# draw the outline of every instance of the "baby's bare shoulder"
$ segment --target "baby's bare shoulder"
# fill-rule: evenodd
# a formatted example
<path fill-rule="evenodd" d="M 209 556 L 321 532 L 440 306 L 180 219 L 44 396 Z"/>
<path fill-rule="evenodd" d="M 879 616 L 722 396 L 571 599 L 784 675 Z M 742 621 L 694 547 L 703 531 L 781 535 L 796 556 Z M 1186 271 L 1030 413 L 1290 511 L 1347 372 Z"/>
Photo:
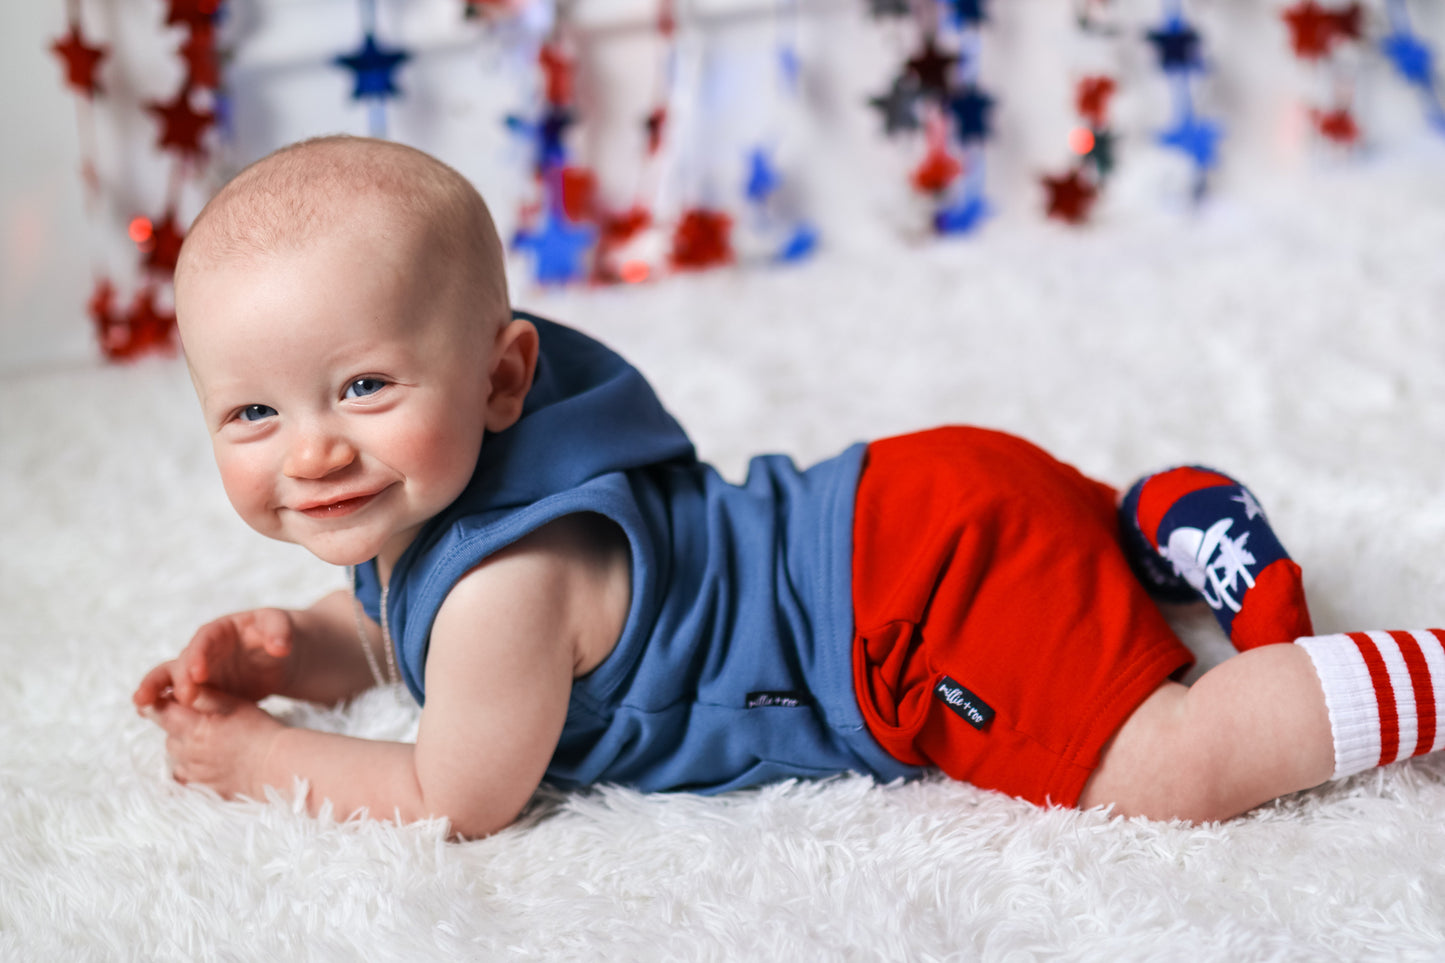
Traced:
<path fill-rule="evenodd" d="M 437 616 L 437 630 L 454 628 L 466 634 L 485 626 L 498 631 L 505 625 L 519 635 L 517 642 L 529 648 L 561 644 L 570 652 L 575 677 L 590 671 L 608 655 L 619 639 L 631 605 L 630 551 L 624 533 L 614 522 L 590 512 L 564 516 L 544 525 L 476 566 L 453 587 Z"/>

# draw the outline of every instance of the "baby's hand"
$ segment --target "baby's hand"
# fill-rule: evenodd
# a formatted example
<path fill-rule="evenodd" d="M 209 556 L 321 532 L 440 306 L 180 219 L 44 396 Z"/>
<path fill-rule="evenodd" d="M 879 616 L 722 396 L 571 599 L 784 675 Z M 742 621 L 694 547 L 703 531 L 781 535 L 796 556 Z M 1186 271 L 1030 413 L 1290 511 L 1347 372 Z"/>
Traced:
<path fill-rule="evenodd" d="M 253 702 L 282 691 L 294 672 L 293 623 L 290 613 L 282 609 L 268 608 L 226 615 L 200 628 L 177 658 L 153 668 L 142 680 L 132 698 L 139 709 L 160 708 L 169 700 L 204 712 L 195 702 L 202 686 Z"/>
<path fill-rule="evenodd" d="M 228 799 L 243 794 L 260 799 L 265 785 L 264 770 L 272 745 L 285 726 L 252 702 L 202 687 L 195 695 L 193 707 L 167 700 L 157 707 L 144 707 L 141 712 L 167 732 L 166 748 L 174 779 L 183 784 L 196 783 L 209 786 Z"/>

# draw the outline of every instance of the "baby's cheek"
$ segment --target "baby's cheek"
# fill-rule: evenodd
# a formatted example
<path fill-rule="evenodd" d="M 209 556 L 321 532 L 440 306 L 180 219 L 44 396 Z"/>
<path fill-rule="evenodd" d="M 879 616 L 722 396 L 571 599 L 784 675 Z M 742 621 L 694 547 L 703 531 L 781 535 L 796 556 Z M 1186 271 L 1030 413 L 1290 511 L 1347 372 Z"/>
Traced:
<path fill-rule="evenodd" d="M 273 517 L 270 511 L 271 487 L 269 476 L 247 460 L 218 453 L 217 463 L 224 489 L 233 507 L 241 518 L 251 527 L 264 534 L 271 534 L 274 524 Z"/>
<path fill-rule="evenodd" d="M 450 491 L 453 496 L 460 493 L 473 473 L 481 443 L 481 433 L 479 429 L 474 433 L 465 429 L 471 427 L 448 424 L 432 424 L 427 430 L 408 433 L 400 442 L 405 447 L 407 460 L 415 467 L 415 473 L 426 477 L 428 487 L 441 491 Z"/>

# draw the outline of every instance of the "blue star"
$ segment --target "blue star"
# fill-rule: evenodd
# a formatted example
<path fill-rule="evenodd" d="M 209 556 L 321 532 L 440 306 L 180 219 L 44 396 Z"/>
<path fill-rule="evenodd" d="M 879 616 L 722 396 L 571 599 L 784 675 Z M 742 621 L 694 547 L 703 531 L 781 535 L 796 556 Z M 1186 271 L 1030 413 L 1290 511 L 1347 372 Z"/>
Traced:
<path fill-rule="evenodd" d="M 365 35 L 363 45 L 354 53 L 335 56 L 333 63 L 353 71 L 355 76 L 352 98 L 358 100 L 369 97 L 388 98 L 400 93 L 393 80 L 392 72 L 411 57 L 408 53 L 398 48 L 383 48 L 378 44 L 374 35 L 368 31 Z"/>
<path fill-rule="evenodd" d="M 753 203 L 761 203 L 776 191 L 781 184 L 781 178 L 772 166 L 764 149 L 759 147 L 751 152 L 749 162 L 749 174 L 745 188 L 746 195 Z"/>
<path fill-rule="evenodd" d="M 1176 14 L 1168 19 L 1162 27 L 1148 32 L 1148 40 L 1154 45 L 1162 68 L 1167 72 L 1192 70 L 1202 68 L 1199 54 L 1200 40 L 1198 33 Z"/>
<path fill-rule="evenodd" d="M 934 218 L 934 227 L 939 234 L 966 234 L 981 224 L 990 212 L 989 206 L 982 196 L 970 194 L 952 206 L 943 208 L 936 212 Z"/>
<path fill-rule="evenodd" d="M 985 140 L 990 133 L 989 118 L 994 103 L 993 98 L 971 85 L 960 90 L 951 96 L 948 103 L 948 109 L 954 118 L 959 139 L 965 143 L 975 140 Z"/>
<path fill-rule="evenodd" d="M 548 215 L 545 228 L 539 233 L 519 233 L 514 242 L 517 247 L 531 250 L 535 257 L 536 278 L 541 284 L 565 283 L 581 276 L 583 272 L 582 260 L 593 244 L 595 232 L 592 228 L 575 226 L 559 211 Z"/>
<path fill-rule="evenodd" d="M 1431 50 L 1413 34 L 1396 30 L 1381 41 L 1381 49 L 1394 65 L 1398 72 L 1413 84 L 1428 88 L 1433 82 L 1433 56 Z"/>
<path fill-rule="evenodd" d="M 811 255 L 818 245 L 818 234 L 814 227 L 806 223 L 798 225 L 789 239 L 775 255 L 773 260 L 784 263 L 793 263 L 804 259 Z"/>
<path fill-rule="evenodd" d="M 787 86 L 791 90 L 797 87 L 801 73 L 801 64 L 796 50 L 791 45 L 782 45 L 778 51 L 778 60 L 780 69 Z"/>
<path fill-rule="evenodd" d="M 1217 161 L 1217 146 L 1223 135 L 1222 127 L 1214 122 L 1187 115 L 1180 119 L 1175 127 L 1162 133 L 1159 137 L 1160 144 L 1178 149 L 1191 156 L 1200 169 L 1212 168 Z"/>

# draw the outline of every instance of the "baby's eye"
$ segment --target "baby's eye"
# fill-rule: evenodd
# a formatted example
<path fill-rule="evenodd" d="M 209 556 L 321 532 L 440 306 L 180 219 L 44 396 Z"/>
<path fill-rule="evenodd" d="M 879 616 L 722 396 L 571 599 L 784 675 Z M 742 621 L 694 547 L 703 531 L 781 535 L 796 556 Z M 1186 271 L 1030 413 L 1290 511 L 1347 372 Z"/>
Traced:
<path fill-rule="evenodd" d="M 387 382 L 378 378 L 365 377 L 354 380 L 348 387 L 345 393 L 345 398 L 361 398 L 377 393 L 385 387 Z"/>
<path fill-rule="evenodd" d="M 239 420 L 246 422 L 255 422 L 277 415 L 275 409 L 269 406 L 260 404 L 251 404 L 239 410 L 236 416 Z"/>

